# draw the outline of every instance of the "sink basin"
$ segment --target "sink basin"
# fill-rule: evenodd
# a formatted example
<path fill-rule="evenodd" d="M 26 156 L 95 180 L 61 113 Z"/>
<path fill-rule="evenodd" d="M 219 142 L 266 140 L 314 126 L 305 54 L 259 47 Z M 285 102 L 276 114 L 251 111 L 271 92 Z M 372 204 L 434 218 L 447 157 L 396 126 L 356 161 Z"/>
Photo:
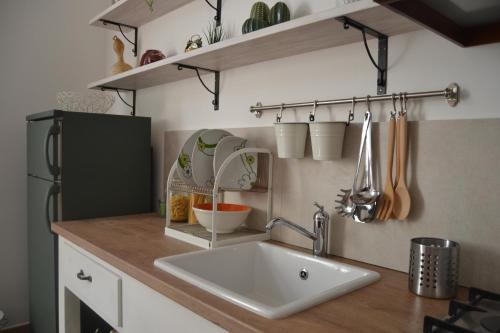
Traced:
<path fill-rule="evenodd" d="M 167 257 L 155 260 L 155 266 L 202 289 L 266 318 L 275 319 L 287 316 L 348 293 L 377 281 L 381 277 L 378 273 L 350 265 L 314 256 L 265 242 L 251 242 L 209 250 L 205 250 Z"/>

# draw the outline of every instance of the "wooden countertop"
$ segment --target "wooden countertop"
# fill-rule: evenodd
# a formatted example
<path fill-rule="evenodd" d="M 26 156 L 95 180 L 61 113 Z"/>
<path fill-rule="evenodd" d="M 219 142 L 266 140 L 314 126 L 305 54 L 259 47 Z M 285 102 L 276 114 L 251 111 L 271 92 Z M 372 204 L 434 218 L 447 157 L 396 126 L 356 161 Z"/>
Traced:
<path fill-rule="evenodd" d="M 230 332 L 411 332 L 422 332 L 423 319 L 425 315 L 441 317 L 447 314 L 448 301 L 428 299 L 416 296 L 408 291 L 406 274 L 392 270 L 331 256 L 336 260 L 366 268 L 381 273 L 381 279 L 372 285 L 286 318 L 277 320 L 270 320 L 259 316 L 210 294 L 155 267 L 153 263 L 156 258 L 164 257 L 199 250 L 199 248 L 164 235 L 164 220 L 155 215 L 141 215 L 66 222 L 52 224 L 53 231 L 153 289 Z"/>

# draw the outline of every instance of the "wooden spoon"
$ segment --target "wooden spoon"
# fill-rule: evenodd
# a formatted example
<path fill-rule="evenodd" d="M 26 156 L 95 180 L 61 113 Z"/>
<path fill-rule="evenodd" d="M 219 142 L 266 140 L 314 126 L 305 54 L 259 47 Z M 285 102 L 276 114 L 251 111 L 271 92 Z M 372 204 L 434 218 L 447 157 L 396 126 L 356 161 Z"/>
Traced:
<path fill-rule="evenodd" d="M 406 113 L 400 116 L 399 136 L 398 134 L 399 144 L 398 150 L 399 154 L 398 158 L 399 168 L 399 173 L 398 178 L 397 185 L 395 189 L 395 199 L 393 209 L 393 215 L 396 219 L 401 220 L 405 220 L 409 213 L 411 206 L 411 199 L 406 183 L 406 166 L 407 144 L 407 122 Z"/>
<path fill-rule="evenodd" d="M 394 201 L 394 192 L 392 172 L 393 167 L 394 153 L 395 131 L 396 122 L 394 117 L 391 116 L 388 129 L 387 159 L 386 172 L 386 179 L 385 186 L 383 194 L 382 204 L 378 212 L 377 217 L 379 220 L 383 220 L 385 221 L 389 219 L 392 213 Z"/>
<path fill-rule="evenodd" d="M 399 114 L 396 119 L 396 128 L 395 139 L 396 161 L 395 160 L 396 167 L 396 171 L 395 178 L 393 186 L 394 189 L 396 189 L 399 181 L 400 175 L 400 144 L 401 146 L 400 139 L 400 135 L 401 131 L 400 127 L 401 123 L 401 118 L 400 114 Z M 393 206 L 393 211 L 389 212 L 388 213 L 390 218 L 396 219 L 395 215 L 394 214 L 394 203 Z M 394 197 L 394 202 L 398 199 L 395 195 Z"/>

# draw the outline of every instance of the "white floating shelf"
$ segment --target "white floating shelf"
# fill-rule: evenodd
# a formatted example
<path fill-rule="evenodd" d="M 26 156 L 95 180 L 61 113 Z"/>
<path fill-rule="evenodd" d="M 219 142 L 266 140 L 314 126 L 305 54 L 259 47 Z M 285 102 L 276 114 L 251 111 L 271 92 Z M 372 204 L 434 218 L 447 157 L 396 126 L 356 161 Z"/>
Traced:
<path fill-rule="evenodd" d="M 135 27 L 139 27 L 149 22 L 191 2 L 195 0 L 154 0 L 154 9 L 152 12 L 144 0 L 120 0 L 93 18 L 89 23 L 90 25 L 112 30 L 118 30 L 118 27 L 114 25 L 103 25 L 102 20 L 120 23 Z M 131 29 L 123 28 L 124 32 L 129 31 Z"/>
<path fill-rule="evenodd" d="M 391 36 L 416 30 L 423 28 L 409 20 L 371 1 L 363 0 L 351 4 L 306 16 L 214 44 L 202 47 L 201 49 L 169 57 L 163 60 L 127 71 L 89 84 L 89 88 L 96 89 L 102 86 L 107 86 L 124 89 L 142 89 L 192 77 L 196 75 L 194 71 L 185 69 L 180 71 L 176 67 L 177 63 L 220 71 L 309 52 L 362 41 L 362 35 L 360 31 L 352 28 L 345 30 L 341 22 L 336 18 L 346 16 L 384 34 Z M 359 52 L 365 52 L 363 48 Z"/>

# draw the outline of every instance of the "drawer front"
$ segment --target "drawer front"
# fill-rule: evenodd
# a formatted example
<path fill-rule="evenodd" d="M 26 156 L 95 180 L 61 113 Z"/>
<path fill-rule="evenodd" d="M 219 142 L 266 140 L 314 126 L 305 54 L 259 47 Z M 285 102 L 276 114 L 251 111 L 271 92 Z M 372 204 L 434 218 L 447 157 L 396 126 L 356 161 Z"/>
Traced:
<path fill-rule="evenodd" d="M 60 252 L 62 259 L 61 275 L 64 280 L 64 285 L 98 314 L 111 325 L 115 327 L 121 327 L 122 323 L 122 282 L 120 277 L 89 258 L 67 243 L 63 243 L 63 247 Z"/>

